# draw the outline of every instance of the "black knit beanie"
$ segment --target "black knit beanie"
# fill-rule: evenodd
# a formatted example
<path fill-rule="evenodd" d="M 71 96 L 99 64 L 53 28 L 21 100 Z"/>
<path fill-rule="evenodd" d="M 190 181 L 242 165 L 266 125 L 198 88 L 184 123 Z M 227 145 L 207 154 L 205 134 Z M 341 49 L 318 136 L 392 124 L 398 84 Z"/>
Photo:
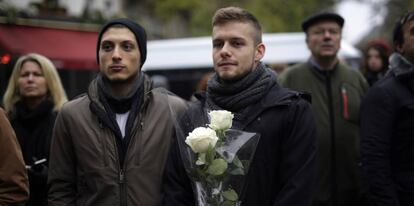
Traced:
<path fill-rule="evenodd" d="M 146 59 L 147 51 L 147 38 L 145 30 L 142 26 L 135 22 L 129 19 L 123 18 L 119 18 L 121 19 L 115 19 L 111 20 L 104 25 L 103 26 L 100 31 L 97 42 L 97 61 L 99 65 L 99 54 L 101 39 L 104 32 L 110 27 L 115 24 L 120 24 L 125 26 L 131 30 L 134 34 L 136 38 L 141 55 L 141 67 L 142 67 Z"/>

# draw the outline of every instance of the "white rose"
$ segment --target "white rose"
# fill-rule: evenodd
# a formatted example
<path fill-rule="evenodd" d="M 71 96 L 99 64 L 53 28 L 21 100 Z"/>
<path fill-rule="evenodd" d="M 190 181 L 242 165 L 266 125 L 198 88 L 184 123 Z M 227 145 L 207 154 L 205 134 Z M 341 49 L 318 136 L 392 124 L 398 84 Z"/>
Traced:
<path fill-rule="evenodd" d="M 210 122 L 209 127 L 215 130 L 223 131 L 228 129 L 231 128 L 234 115 L 230 112 L 225 110 L 214 110 L 209 112 L 210 120 Z"/>
<path fill-rule="evenodd" d="M 215 131 L 209 128 L 202 127 L 198 127 L 191 132 L 189 134 L 186 138 L 185 143 L 190 146 L 191 149 L 196 153 L 205 153 L 208 149 L 210 144 L 213 148 L 216 145 L 218 138 Z"/>

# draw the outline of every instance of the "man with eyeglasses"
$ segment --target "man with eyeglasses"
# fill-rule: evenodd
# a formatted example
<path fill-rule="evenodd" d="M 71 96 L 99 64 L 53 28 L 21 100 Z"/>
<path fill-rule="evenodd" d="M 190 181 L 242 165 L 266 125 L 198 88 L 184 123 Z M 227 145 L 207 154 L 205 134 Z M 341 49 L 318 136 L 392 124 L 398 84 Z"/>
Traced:
<path fill-rule="evenodd" d="M 410 11 L 401 17 L 396 23 L 393 34 L 394 52 L 390 58 L 390 69 L 384 78 L 375 84 L 368 92 L 362 104 L 361 111 L 361 149 L 363 174 L 367 181 L 369 187 L 368 196 L 371 205 L 380 206 L 410 206 L 414 205 L 414 11 Z"/>
<path fill-rule="evenodd" d="M 318 206 L 339 206 L 360 205 L 362 200 L 360 168 L 359 143 L 359 108 L 361 100 L 368 88 L 368 84 L 360 72 L 349 67 L 339 60 L 337 55 L 341 42 L 344 20 L 339 14 L 328 12 L 320 12 L 306 19 L 302 24 L 302 28 L 306 35 L 306 43 L 312 55 L 307 62 L 298 64 L 288 68 L 278 76 L 278 81 L 281 85 L 295 90 L 309 92 L 312 96 L 312 106 L 315 115 L 317 128 L 317 148 L 316 152 L 317 168 L 317 177 L 313 205 Z"/>

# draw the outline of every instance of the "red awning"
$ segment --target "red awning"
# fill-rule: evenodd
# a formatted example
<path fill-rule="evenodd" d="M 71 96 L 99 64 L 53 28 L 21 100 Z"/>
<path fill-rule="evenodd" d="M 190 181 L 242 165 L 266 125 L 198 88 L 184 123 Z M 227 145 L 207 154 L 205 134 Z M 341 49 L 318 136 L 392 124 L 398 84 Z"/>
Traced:
<path fill-rule="evenodd" d="M 97 70 L 98 66 L 96 62 L 96 44 L 98 33 L 96 32 L 82 31 L 37 27 L 6 24 L 0 24 L 0 50 L 1 50 L 14 56 L 18 56 L 33 52 L 41 54 L 51 59 L 57 68 L 88 70 Z"/>

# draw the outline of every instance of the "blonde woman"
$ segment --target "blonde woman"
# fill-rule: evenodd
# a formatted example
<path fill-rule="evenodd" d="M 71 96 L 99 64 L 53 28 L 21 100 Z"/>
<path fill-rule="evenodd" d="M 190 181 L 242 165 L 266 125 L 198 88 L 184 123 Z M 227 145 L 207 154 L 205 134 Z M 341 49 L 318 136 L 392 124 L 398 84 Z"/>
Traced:
<path fill-rule="evenodd" d="M 26 166 L 28 170 L 30 187 L 30 199 L 26 205 L 34 205 L 38 206 L 47 205 L 47 173 L 50 144 L 53 126 L 58 112 L 67 99 L 66 95 L 55 67 L 49 59 L 39 54 L 29 54 L 19 58 L 15 65 L 6 91 L 4 97 L 4 105 L 21 147 Z"/>

